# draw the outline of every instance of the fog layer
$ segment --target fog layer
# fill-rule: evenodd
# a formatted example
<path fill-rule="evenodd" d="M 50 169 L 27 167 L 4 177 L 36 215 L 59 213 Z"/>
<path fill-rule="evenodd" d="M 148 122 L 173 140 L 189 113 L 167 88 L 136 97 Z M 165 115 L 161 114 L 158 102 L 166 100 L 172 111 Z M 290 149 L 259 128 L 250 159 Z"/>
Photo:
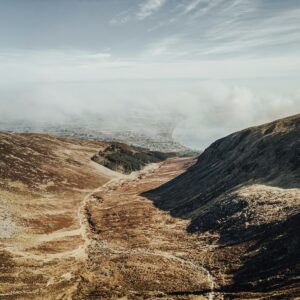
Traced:
<path fill-rule="evenodd" d="M 64 83 L 40 84 L 34 83 L 15 86 L 2 86 L 0 90 L 1 102 L 0 118 L 2 122 L 11 123 L 22 121 L 29 121 L 37 124 L 41 122 L 49 122 L 63 126 L 74 117 L 82 119 L 82 124 L 88 124 L 89 119 L 93 120 L 93 126 L 98 126 L 94 120 L 98 118 L 105 119 L 107 127 L 119 130 L 128 129 L 143 132 L 147 132 L 147 124 L 150 120 L 157 123 L 157 128 L 166 121 L 172 122 L 175 126 L 173 134 L 174 139 L 192 148 L 203 149 L 216 139 L 237 130 L 299 112 L 300 108 L 300 90 L 289 81 L 289 85 L 273 85 L 267 82 L 255 81 L 246 84 L 242 82 L 193 80 L 134 80 L 120 81 L 114 80 L 110 81 L 78 83 L 74 82 Z M 136 129 L 137 123 L 129 121 L 134 117 L 145 118 L 145 124 Z"/>

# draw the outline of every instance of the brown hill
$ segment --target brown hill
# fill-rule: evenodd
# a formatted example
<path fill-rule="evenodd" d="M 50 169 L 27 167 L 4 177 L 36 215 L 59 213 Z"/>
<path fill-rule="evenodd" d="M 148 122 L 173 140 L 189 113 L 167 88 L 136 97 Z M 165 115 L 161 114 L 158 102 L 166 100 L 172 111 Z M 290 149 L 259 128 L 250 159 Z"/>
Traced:
<path fill-rule="evenodd" d="M 7 182 L 7 188 L 13 182 L 18 182 L 24 184 L 27 188 L 41 190 L 41 189 L 50 190 L 53 185 L 57 188 L 70 189 L 82 186 L 87 187 L 86 182 L 89 185 L 91 177 L 89 172 L 84 172 L 87 170 L 81 168 L 90 158 L 99 149 L 107 147 L 108 143 L 92 142 L 62 138 L 48 135 L 35 134 L 0 133 L 0 176 L 2 186 Z M 69 180 L 64 182 L 65 177 Z"/>
<path fill-rule="evenodd" d="M 291 117 L 275 121 L 261 126 L 249 128 L 230 135 L 215 142 L 209 147 L 200 156 L 196 164 L 188 169 L 185 173 L 156 189 L 144 194 L 159 208 L 170 212 L 173 216 L 192 220 L 187 231 L 201 234 L 210 233 L 216 236 L 218 246 L 213 252 L 213 259 L 211 263 L 212 272 L 218 277 L 222 268 L 223 291 L 236 291 L 248 293 L 269 293 L 273 296 L 292 298 L 300 295 L 300 257 L 299 253 L 300 243 L 299 233 L 300 229 L 300 114 Z"/>
<path fill-rule="evenodd" d="M 84 261 L 84 236 L 79 217 L 83 197 L 88 193 L 111 179 L 112 174 L 100 169 L 100 166 L 90 160 L 91 156 L 100 149 L 105 148 L 109 144 L 66 139 L 47 135 L 31 134 L 0 133 L 0 299 L 56 299 L 61 297 L 62 293 L 68 294 L 68 290 L 72 289 L 78 275 L 78 270 Z"/>

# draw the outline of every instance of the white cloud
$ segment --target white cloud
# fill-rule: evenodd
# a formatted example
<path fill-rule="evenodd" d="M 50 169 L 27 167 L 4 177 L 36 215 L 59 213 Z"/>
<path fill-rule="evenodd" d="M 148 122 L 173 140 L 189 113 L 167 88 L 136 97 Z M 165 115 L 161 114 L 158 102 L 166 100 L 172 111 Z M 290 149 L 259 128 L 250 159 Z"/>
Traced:
<path fill-rule="evenodd" d="M 110 25 L 120 25 L 124 24 L 128 22 L 132 19 L 131 13 L 131 9 L 128 9 L 121 12 L 111 19 L 109 22 Z"/>
<path fill-rule="evenodd" d="M 0 80 L 0 84 L 13 84 L 17 82 L 25 82 L 46 81 L 50 82 L 65 81 L 88 81 L 120 79 L 128 80 L 135 79 L 174 79 L 178 78 L 199 79 L 259 78 L 262 77 L 274 78 L 292 76 L 299 76 L 300 64 L 300 56 L 277 56 L 265 58 L 247 59 L 235 58 L 223 60 L 202 60 L 190 59 L 184 49 L 179 47 L 182 41 L 180 36 L 172 36 L 167 39 L 162 40 L 149 46 L 141 56 L 131 59 L 123 59 L 114 57 L 110 52 L 97 53 L 73 51 L 20 51 L 5 53 L 0 53 L 0 69 L 1 67 Z"/>
<path fill-rule="evenodd" d="M 195 0 L 183 5 L 182 3 L 176 7 L 177 15 L 172 18 L 172 24 L 164 20 L 153 27 L 149 31 L 164 27 L 164 31 L 170 30 L 176 26 L 177 34 L 181 36 L 180 43 L 170 45 L 169 50 L 159 51 L 168 55 L 165 59 L 170 59 L 169 53 L 185 53 L 193 59 L 227 59 L 233 57 L 262 57 L 269 56 L 275 53 L 280 56 L 295 56 L 299 47 L 300 39 L 300 10 L 295 8 L 266 13 L 264 18 L 259 9 L 262 3 L 258 0 L 235 0 L 231 1 L 217 0 Z M 200 30 L 194 30 L 198 26 Z M 184 26 L 188 27 L 181 31 Z M 156 44 L 160 44 L 159 40 Z"/>
<path fill-rule="evenodd" d="M 239 85 L 231 85 L 214 82 L 206 82 L 198 85 L 196 89 L 191 89 L 189 93 L 181 96 L 184 101 L 178 101 L 177 106 L 173 104 L 177 110 L 182 112 L 183 116 L 176 128 L 174 133 L 174 137 L 181 142 L 192 147 L 199 147 L 203 149 L 217 139 L 221 138 L 231 133 L 251 126 L 255 126 L 264 123 L 300 112 L 300 103 L 299 92 L 295 91 L 289 94 L 285 94 L 280 92 L 272 93 L 266 90 L 260 91 Z"/>
<path fill-rule="evenodd" d="M 111 19 L 109 22 L 110 25 L 116 25 L 116 26 L 125 24 L 133 20 L 137 20 L 141 21 L 149 17 L 154 13 L 158 11 L 166 4 L 168 0 L 144 0 L 144 2 L 140 3 L 137 8 L 138 9 L 134 12 L 134 8 L 130 8 L 121 12 Z"/>
<path fill-rule="evenodd" d="M 139 5 L 139 10 L 136 15 L 139 20 L 142 20 L 152 15 L 153 13 L 158 11 L 159 10 L 166 4 L 167 0 L 148 0 Z"/>
<path fill-rule="evenodd" d="M 161 56 L 166 59 L 169 60 L 183 56 L 187 54 L 188 53 L 180 49 L 179 45 L 182 43 L 182 38 L 178 35 L 173 35 L 166 38 L 159 40 L 148 45 L 143 54 L 144 57 L 150 57 L 150 58 L 154 56 L 156 57 L 160 57 Z"/>
<path fill-rule="evenodd" d="M 224 0 L 209 0 L 204 2 L 206 2 L 206 5 L 200 7 L 202 8 L 198 9 L 194 16 L 195 18 L 198 17 L 202 16 L 208 13 L 215 8 L 224 2 Z"/>
<path fill-rule="evenodd" d="M 199 5 L 200 4 L 206 3 L 209 1 L 207 0 L 193 0 L 188 3 L 189 4 L 183 5 L 183 14 L 186 14 L 196 9 Z"/>

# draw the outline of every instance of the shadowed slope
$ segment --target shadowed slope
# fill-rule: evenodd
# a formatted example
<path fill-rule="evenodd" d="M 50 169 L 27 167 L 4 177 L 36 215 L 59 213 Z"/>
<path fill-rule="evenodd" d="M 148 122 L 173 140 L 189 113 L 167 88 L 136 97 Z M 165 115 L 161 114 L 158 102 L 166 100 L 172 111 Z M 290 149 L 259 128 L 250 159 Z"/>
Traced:
<path fill-rule="evenodd" d="M 268 291 L 279 289 L 294 289 L 299 283 L 299 277 L 300 273 L 298 256 L 299 240 L 298 234 L 300 206 L 300 114 L 291 117 L 275 121 L 271 123 L 247 129 L 230 135 L 213 143 L 199 158 L 196 164 L 188 169 L 188 171 L 157 189 L 144 193 L 158 207 L 169 212 L 174 216 L 192 220 L 187 231 L 200 233 L 209 232 L 214 232 L 219 235 L 219 243 L 223 248 L 215 251 L 215 257 L 229 254 L 225 251 L 236 251 L 236 262 L 229 272 L 234 276 L 230 288 L 236 290 Z M 224 266 L 229 263 L 223 262 Z"/>
<path fill-rule="evenodd" d="M 230 135 L 215 142 L 200 155 L 198 162 L 185 173 L 157 189 L 151 193 L 151 197 L 159 207 L 170 210 L 173 214 L 181 216 L 189 215 L 194 209 L 221 194 L 241 184 L 245 184 L 251 182 L 257 182 L 264 183 L 276 186 L 289 187 L 300 187 L 300 114 L 296 116 L 284 119 L 260 126 L 247 129 Z"/>

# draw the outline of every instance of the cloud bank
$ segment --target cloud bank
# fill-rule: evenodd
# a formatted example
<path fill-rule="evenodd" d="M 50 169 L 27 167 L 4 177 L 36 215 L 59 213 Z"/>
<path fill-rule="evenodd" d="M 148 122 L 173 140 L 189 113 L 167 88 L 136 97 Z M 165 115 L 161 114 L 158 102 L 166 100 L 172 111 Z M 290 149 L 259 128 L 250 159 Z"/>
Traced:
<path fill-rule="evenodd" d="M 0 117 L 2 121 L 30 120 L 34 122 L 46 121 L 63 126 L 71 117 L 88 118 L 99 117 L 110 121 L 110 127 L 122 130 L 126 122 L 127 128 L 142 132 L 143 128 L 134 128 L 135 124 L 128 124 L 128 116 L 135 116 L 149 118 L 159 125 L 162 120 L 176 120 L 176 126 L 174 132 L 174 138 L 184 144 L 194 148 L 203 149 L 216 139 L 238 130 L 292 114 L 300 111 L 300 90 L 277 91 L 272 93 L 267 89 L 251 88 L 226 82 L 208 81 L 159 81 L 137 81 L 110 81 L 99 83 L 69 83 L 37 84 L 23 86 L 18 89 L 8 88 L 1 90 L 2 107 Z"/>

